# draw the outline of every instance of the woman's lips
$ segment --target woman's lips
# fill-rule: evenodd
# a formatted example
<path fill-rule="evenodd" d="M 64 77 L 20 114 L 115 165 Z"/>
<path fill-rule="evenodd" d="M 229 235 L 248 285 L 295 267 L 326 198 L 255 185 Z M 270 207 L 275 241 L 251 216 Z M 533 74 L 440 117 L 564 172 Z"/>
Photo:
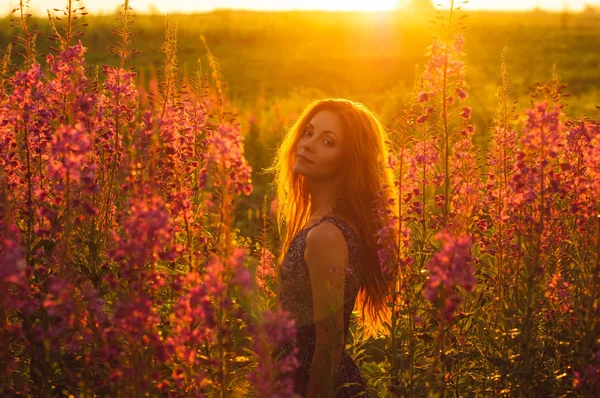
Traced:
<path fill-rule="evenodd" d="M 312 161 L 305 156 L 300 154 L 297 157 L 302 160 L 306 162 L 313 163 Z"/>

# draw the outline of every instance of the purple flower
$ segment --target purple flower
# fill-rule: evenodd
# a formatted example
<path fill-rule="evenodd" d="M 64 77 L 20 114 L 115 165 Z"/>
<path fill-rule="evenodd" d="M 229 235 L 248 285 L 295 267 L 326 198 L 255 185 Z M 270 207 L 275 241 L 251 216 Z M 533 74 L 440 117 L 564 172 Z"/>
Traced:
<path fill-rule="evenodd" d="M 123 278 L 143 282 L 146 275 L 139 271 L 149 262 L 154 263 L 160 258 L 169 258 L 173 248 L 168 247 L 165 251 L 165 247 L 170 241 L 173 234 L 173 228 L 165 204 L 161 198 L 153 194 L 148 186 L 141 186 L 136 196 L 129 201 L 130 210 L 129 215 L 123 218 L 122 223 L 124 233 L 122 237 L 116 233 L 112 234 L 117 246 L 108 252 L 112 259 L 121 263 L 120 273 Z"/>
<path fill-rule="evenodd" d="M 426 266 L 430 274 L 425 286 L 423 293 L 424 297 L 431 302 L 437 302 L 439 297 L 442 301 L 437 304 L 441 306 L 441 316 L 444 321 L 449 322 L 453 319 L 453 315 L 460 303 L 460 299 L 456 294 L 455 288 L 459 286 L 468 291 L 472 291 L 476 282 L 472 265 L 473 258 L 471 252 L 471 238 L 466 235 L 461 235 L 456 238 L 452 237 L 448 232 L 440 232 L 434 237 L 442 242 L 442 248 L 429 261 Z"/>
<path fill-rule="evenodd" d="M 596 342 L 593 353 L 589 359 L 586 367 L 583 371 L 574 371 L 573 387 L 580 390 L 596 391 L 597 392 L 600 387 L 600 342 Z"/>
<path fill-rule="evenodd" d="M 88 134 L 82 123 L 78 123 L 73 127 L 62 125 L 55 131 L 50 148 L 49 177 L 62 183 L 68 177 L 71 182 L 79 182 L 81 177 L 81 171 L 86 157 L 91 150 L 91 146 Z"/>
<path fill-rule="evenodd" d="M 20 309 L 24 306 L 29 287 L 27 281 L 25 258 L 24 257 L 25 252 L 22 246 L 21 239 L 21 233 L 16 225 L 9 223 L 2 218 L 6 217 L 0 211 L 0 288 L 3 293 L 0 296 L 0 306 L 5 309 Z M 4 324 L 0 322 L 0 327 Z"/>
<path fill-rule="evenodd" d="M 298 349 L 295 345 L 296 337 L 296 330 L 295 321 L 291 318 L 289 313 L 278 306 L 276 311 L 266 311 L 262 313 L 262 323 L 255 330 L 253 349 L 257 357 L 257 368 L 248 374 L 248 380 L 254 385 L 257 396 L 266 397 L 295 397 L 293 373 L 299 365 L 297 358 Z"/>
<path fill-rule="evenodd" d="M 234 194 L 242 194 L 249 195 L 252 191 L 251 176 L 252 168 L 248 165 L 244 155 L 243 138 L 239 131 L 239 127 L 229 124 L 221 124 L 218 130 L 214 131 L 212 135 L 208 137 L 206 141 L 209 164 L 221 164 L 227 171 L 227 184 Z"/>
<path fill-rule="evenodd" d="M 593 191 L 595 191 L 596 197 L 600 196 L 600 130 L 592 141 L 589 150 L 585 159 L 586 172 L 592 184 Z"/>
<path fill-rule="evenodd" d="M 232 279 L 232 283 L 240 287 L 245 294 L 249 294 L 253 288 L 253 281 L 252 276 L 249 269 L 245 267 L 244 262 L 246 255 L 246 248 L 239 247 L 234 249 L 232 256 L 228 260 L 229 264 L 232 268 L 234 275 Z"/>
<path fill-rule="evenodd" d="M 459 31 L 454 36 L 450 37 L 447 44 L 437 38 L 433 42 L 430 48 L 429 54 L 429 60 L 423 73 L 423 83 L 428 92 L 431 97 L 442 91 L 442 82 L 449 79 L 456 82 L 458 86 L 462 85 L 465 76 L 464 67 L 464 63 L 459 59 L 462 55 L 462 47 L 464 43 L 464 38 Z"/>

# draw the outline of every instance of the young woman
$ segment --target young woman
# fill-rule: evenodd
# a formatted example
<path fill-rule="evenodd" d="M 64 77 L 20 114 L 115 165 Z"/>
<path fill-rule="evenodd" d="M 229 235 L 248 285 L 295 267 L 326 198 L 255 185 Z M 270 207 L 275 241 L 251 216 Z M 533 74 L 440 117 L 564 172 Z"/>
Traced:
<path fill-rule="evenodd" d="M 382 271 L 378 261 L 376 233 L 386 221 L 377 215 L 377 209 L 392 196 L 393 177 L 387 166 L 388 153 L 385 141 L 385 129 L 373 114 L 364 106 L 356 102 L 340 99 L 327 99 L 314 102 L 308 106 L 288 132 L 279 149 L 278 154 L 270 170 L 276 174 L 279 232 L 285 227 L 279 270 L 279 300 L 283 308 L 291 313 L 296 322 L 299 367 L 294 375 L 296 392 L 301 396 L 311 398 L 368 396 L 366 385 L 357 366 L 345 348 L 351 314 L 357 300 L 362 310 L 363 327 L 370 336 L 390 317 L 386 301 L 392 282 Z M 293 347 L 279 347 L 276 353 L 289 352 Z"/>

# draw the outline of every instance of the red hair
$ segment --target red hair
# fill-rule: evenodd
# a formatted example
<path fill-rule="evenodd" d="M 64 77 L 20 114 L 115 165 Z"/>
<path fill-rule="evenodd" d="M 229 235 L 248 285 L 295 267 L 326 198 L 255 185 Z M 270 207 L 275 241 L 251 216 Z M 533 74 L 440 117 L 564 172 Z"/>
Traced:
<path fill-rule="evenodd" d="M 275 173 L 278 229 L 280 237 L 285 224 L 285 231 L 282 248 L 279 258 L 281 264 L 292 240 L 308 221 L 312 212 L 306 177 L 294 171 L 296 159 L 296 146 L 307 124 L 316 113 L 323 110 L 328 110 L 337 114 L 342 121 L 344 128 L 344 179 L 342 196 L 343 200 L 334 205 L 333 212 L 351 220 L 357 227 L 357 231 L 363 250 L 363 256 L 358 268 L 361 285 L 357 298 L 362 314 L 363 325 L 367 336 L 375 335 L 383 330 L 382 326 L 390 319 L 391 312 L 386 300 L 392 289 L 395 278 L 386 277 L 379 264 L 377 237 L 377 231 L 389 221 L 383 218 L 397 214 L 396 206 L 391 206 L 391 214 L 378 216 L 377 209 L 385 207 L 389 199 L 395 198 L 392 171 L 387 167 L 388 151 L 386 143 L 387 135 L 386 130 L 373 113 L 362 104 L 344 99 L 325 99 L 311 103 L 288 131 L 280 146 L 273 164 L 268 170 Z"/>

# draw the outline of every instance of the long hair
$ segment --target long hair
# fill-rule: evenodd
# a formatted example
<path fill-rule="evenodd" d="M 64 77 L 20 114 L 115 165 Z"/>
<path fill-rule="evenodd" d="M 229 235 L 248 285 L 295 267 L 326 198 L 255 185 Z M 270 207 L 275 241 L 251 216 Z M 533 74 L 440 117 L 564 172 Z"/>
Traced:
<path fill-rule="evenodd" d="M 316 113 L 323 110 L 330 110 L 337 114 L 342 121 L 344 129 L 344 168 L 342 200 L 334 204 L 333 212 L 344 216 L 355 222 L 362 248 L 362 260 L 358 266 L 361 287 L 357 296 L 357 302 L 362 313 L 362 322 L 365 336 L 376 336 L 384 330 L 383 325 L 390 320 L 391 312 L 386 300 L 394 285 L 394 279 L 385 274 L 379 264 L 377 233 L 384 224 L 389 225 L 389 217 L 397 213 L 393 205 L 386 214 L 378 214 L 378 209 L 387 208 L 388 200 L 394 198 L 393 172 L 387 167 L 388 154 L 386 130 L 373 113 L 360 103 L 343 99 L 325 99 L 312 102 L 298 118 L 288 131 L 279 148 L 273 164 L 266 170 L 275 174 L 275 180 L 277 200 L 277 221 L 278 231 L 283 243 L 279 258 L 279 269 L 292 240 L 308 221 L 312 212 L 312 206 L 307 187 L 307 178 L 294 170 L 296 159 L 296 146 L 307 124 Z"/>

